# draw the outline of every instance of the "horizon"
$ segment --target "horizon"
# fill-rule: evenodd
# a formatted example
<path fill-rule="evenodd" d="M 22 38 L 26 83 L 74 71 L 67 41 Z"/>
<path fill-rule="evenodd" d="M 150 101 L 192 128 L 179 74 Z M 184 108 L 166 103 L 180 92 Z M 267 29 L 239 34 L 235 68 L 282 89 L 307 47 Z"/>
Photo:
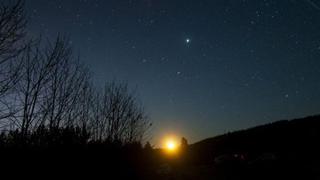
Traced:
<path fill-rule="evenodd" d="M 177 1 L 127 0 L 119 2 L 115 0 L 105 1 L 96 0 L 92 1 L 48 1 L 35 0 L 26 2 L 26 12 L 29 18 L 27 32 L 31 36 L 41 35 L 52 40 L 58 33 L 70 36 L 70 43 L 74 48 L 74 53 L 79 54 L 81 61 L 90 67 L 95 85 L 100 87 L 106 81 L 117 80 L 123 82 L 128 82 L 129 86 L 137 95 L 153 123 L 151 143 L 159 146 L 163 138 L 169 134 L 186 138 L 191 143 L 228 132 L 252 127 L 283 119 L 303 117 L 319 113 L 320 101 L 319 89 L 320 61 L 320 22 L 320 3 L 313 1 L 295 1 L 287 0 L 279 2 L 273 0 L 259 1 L 249 0 L 229 1 L 189 0 L 182 3 Z"/>
<path fill-rule="evenodd" d="M 191 145 L 196 144 L 203 141 L 210 139 L 213 139 L 217 137 L 225 135 L 229 133 L 234 133 L 244 131 L 250 130 L 256 128 L 262 127 L 263 126 L 270 125 L 274 123 L 285 121 L 289 121 L 288 122 L 301 119 L 304 119 L 318 117 L 320 116 L 320 114 L 311 114 L 313 115 L 309 115 L 301 117 L 297 117 L 289 119 L 279 119 L 262 124 L 254 125 L 256 126 L 245 127 L 241 129 L 236 129 L 224 132 L 225 133 L 214 135 L 215 136 L 206 137 L 197 141 L 189 143 Z M 155 148 L 157 148 L 162 149 L 166 147 L 164 146 L 155 146 Z M 184 138 L 182 137 L 174 137 L 177 138 Z"/>

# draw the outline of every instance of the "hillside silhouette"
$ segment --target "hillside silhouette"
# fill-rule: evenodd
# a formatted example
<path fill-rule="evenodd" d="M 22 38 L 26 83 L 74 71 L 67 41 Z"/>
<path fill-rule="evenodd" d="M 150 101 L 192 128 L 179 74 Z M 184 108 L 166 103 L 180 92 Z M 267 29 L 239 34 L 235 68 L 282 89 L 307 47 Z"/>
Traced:
<path fill-rule="evenodd" d="M 224 178 L 230 178 L 232 179 L 237 177 L 266 179 L 275 178 L 292 178 L 313 179 L 319 176 L 320 169 L 319 162 L 320 117 L 320 115 L 291 120 L 283 120 L 272 123 L 243 130 L 233 132 L 218 136 L 213 138 L 209 138 L 189 146 L 188 159 L 190 164 L 199 165 L 206 167 L 215 167 L 214 170 L 210 169 L 207 171 L 214 171 Z"/>
<path fill-rule="evenodd" d="M 316 140 L 320 137 L 320 115 L 315 116 L 311 116 L 299 119 L 289 120 L 282 120 L 267 124 L 251 128 L 245 130 L 241 130 L 210 138 L 201 141 L 193 144 L 190 148 L 195 149 L 203 149 L 213 150 L 217 154 L 231 152 L 229 153 L 243 152 L 241 151 L 252 152 L 278 152 L 290 150 L 291 151 L 305 150 L 309 148 L 301 145 L 315 145 Z"/>

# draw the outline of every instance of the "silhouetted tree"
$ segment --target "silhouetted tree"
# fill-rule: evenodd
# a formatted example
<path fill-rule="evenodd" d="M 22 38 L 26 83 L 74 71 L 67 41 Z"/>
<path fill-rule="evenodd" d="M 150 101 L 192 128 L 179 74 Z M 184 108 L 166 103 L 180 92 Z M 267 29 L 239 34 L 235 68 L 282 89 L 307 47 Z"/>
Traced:
<path fill-rule="evenodd" d="M 149 141 L 148 140 L 144 147 L 144 151 L 145 150 L 148 152 L 152 151 L 153 147 L 151 145 Z"/>
<path fill-rule="evenodd" d="M 17 58 L 25 48 L 23 41 L 23 39 L 25 36 L 25 28 L 26 22 L 23 5 L 23 1 L 16 1 L 12 6 L 4 4 L 4 2 L 0 2 L 0 127 L 7 125 L 6 122 L 1 121 L 1 119 L 6 119 L 14 114 L 10 101 L 6 97 L 13 87 L 19 78 L 19 73 L 20 67 Z"/>
<path fill-rule="evenodd" d="M 186 138 L 184 137 L 182 137 L 181 140 L 180 148 L 181 154 L 182 157 L 183 155 L 183 159 L 186 160 L 187 156 L 186 158 L 186 154 L 188 150 L 188 142 Z"/>
<path fill-rule="evenodd" d="M 112 82 L 113 83 L 106 84 L 104 90 L 101 95 L 97 94 L 95 98 L 96 104 L 94 112 L 94 122 L 95 126 L 93 130 L 94 137 L 101 139 L 105 139 L 109 141 L 119 141 L 125 143 L 140 142 L 145 134 L 148 130 L 151 125 L 141 106 L 137 101 L 134 94 L 130 93 L 126 84 L 119 84 Z"/>
<path fill-rule="evenodd" d="M 4 63 L 9 60 L 13 57 L 17 55 L 21 49 L 21 41 L 25 36 L 25 32 L 26 22 L 24 10 L 24 5 L 23 1 L 19 0 L 14 5 L 10 6 L 6 5 L 2 2 L 1 1 L 0 8 L 0 55 L 1 61 L 0 59 L 0 64 Z"/>
<path fill-rule="evenodd" d="M 40 41 L 35 47 L 29 46 L 27 49 L 23 57 L 22 62 L 23 62 L 22 71 L 23 75 L 17 84 L 17 96 L 19 97 L 17 101 L 16 106 L 18 109 L 18 113 L 13 117 L 13 121 L 17 127 L 21 130 L 22 136 L 26 135 L 28 131 L 33 130 L 38 126 L 43 119 L 43 114 L 48 113 L 43 111 L 43 102 L 47 97 L 47 92 L 51 90 L 52 86 L 49 86 L 50 82 L 56 80 L 51 78 L 53 73 L 54 73 L 55 67 L 59 65 L 60 61 L 66 57 L 65 50 L 62 40 L 58 38 L 53 47 L 49 46 L 44 49 L 41 48 Z"/>
<path fill-rule="evenodd" d="M 83 142 L 92 141 L 106 142 L 124 144 L 141 144 L 142 140 L 149 130 L 151 125 L 141 105 L 137 100 L 134 94 L 128 89 L 127 84 L 111 82 L 113 83 L 107 83 L 102 91 L 95 88 L 90 81 L 90 71 L 82 65 L 77 58 L 73 58 L 72 47 L 69 46 L 68 39 L 60 36 L 52 43 L 43 44 L 40 38 L 36 41 L 30 41 L 27 43 L 21 43 L 25 40 L 24 35 L 25 20 L 22 1 L 18 1 L 13 7 L 0 6 L 0 84 L 0 129 L 4 125 L 9 125 L 10 131 L 5 135 L 13 142 L 24 142 L 33 144 L 50 143 L 56 144 L 59 141 L 64 142 L 60 137 L 65 137 L 69 134 L 71 138 L 78 136 L 85 137 Z M 10 95 L 6 94 L 10 88 L 11 90 Z M 3 65 L 8 65 L 9 68 Z"/>
<path fill-rule="evenodd" d="M 88 84 L 89 74 L 87 70 L 80 64 L 78 60 L 74 60 L 72 56 L 72 50 L 68 43 L 68 39 L 58 37 L 52 49 L 49 49 L 46 54 L 50 57 L 52 53 L 56 59 L 51 71 L 48 75 L 48 83 L 46 83 L 44 88 L 45 90 L 43 99 L 40 103 L 40 120 L 36 124 L 44 124 L 49 126 L 49 128 L 56 128 L 79 125 L 83 125 L 84 116 L 88 116 L 88 111 L 89 107 L 83 107 L 88 106 L 92 104 L 87 100 L 92 92 L 87 90 L 91 88 Z M 82 120 L 80 124 L 76 120 Z M 90 118 L 86 117 L 87 121 Z"/>
<path fill-rule="evenodd" d="M 188 142 L 186 138 L 182 137 L 181 142 L 181 148 L 185 148 L 188 147 Z"/>

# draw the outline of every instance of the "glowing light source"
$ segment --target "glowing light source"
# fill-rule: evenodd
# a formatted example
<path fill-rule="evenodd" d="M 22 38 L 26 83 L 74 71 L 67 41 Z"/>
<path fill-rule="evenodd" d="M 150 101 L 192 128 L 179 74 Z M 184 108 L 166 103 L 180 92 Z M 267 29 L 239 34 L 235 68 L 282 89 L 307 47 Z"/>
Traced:
<path fill-rule="evenodd" d="M 175 150 L 176 148 L 176 143 L 172 141 L 168 141 L 166 147 L 167 145 L 167 149 L 171 151 Z"/>
<path fill-rule="evenodd" d="M 168 138 L 164 140 L 163 148 L 165 151 L 166 152 L 170 154 L 176 154 L 176 153 L 178 150 L 178 144 L 175 138 Z"/>

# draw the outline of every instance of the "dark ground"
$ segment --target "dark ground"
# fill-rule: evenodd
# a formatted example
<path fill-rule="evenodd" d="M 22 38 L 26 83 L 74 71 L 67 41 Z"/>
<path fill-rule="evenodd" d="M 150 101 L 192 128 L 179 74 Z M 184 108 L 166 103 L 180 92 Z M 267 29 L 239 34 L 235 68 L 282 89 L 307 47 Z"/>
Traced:
<path fill-rule="evenodd" d="M 1 172 L 13 178 L 17 176 L 46 178 L 51 177 L 59 178 L 70 177 L 86 177 L 90 179 L 162 179 L 167 180 L 194 179 L 198 180 L 205 179 L 227 180 L 240 179 L 257 179 L 261 180 L 268 179 L 320 179 L 320 151 L 319 147 L 320 127 L 319 115 L 307 118 L 288 121 L 281 121 L 274 123 L 228 134 L 209 139 L 181 148 L 177 155 L 172 156 L 158 149 L 150 149 L 142 148 L 140 144 L 121 146 L 106 144 L 64 145 L 45 147 L 24 146 L 16 147 L 1 147 Z"/>

